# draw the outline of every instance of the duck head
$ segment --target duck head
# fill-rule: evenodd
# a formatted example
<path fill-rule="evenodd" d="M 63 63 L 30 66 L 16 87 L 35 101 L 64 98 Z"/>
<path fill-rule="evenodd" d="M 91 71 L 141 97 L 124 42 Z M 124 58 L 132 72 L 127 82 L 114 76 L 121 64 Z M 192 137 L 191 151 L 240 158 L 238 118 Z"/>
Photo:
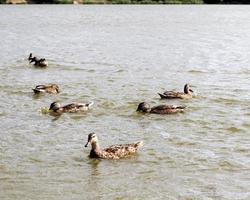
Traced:
<path fill-rule="evenodd" d="M 136 111 L 142 112 L 146 112 L 146 113 L 151 111 L 151 108 L 149 104 L 145 102 L 143 102 L 139 104 Z"/>
<path fill-rule="evenodd" d="M 29 56 L 28 60 L 31 60 L 32 58 L 32 53 L 30 53 Z"/>
<path fill-rule="evenodd" d="M 55 112 L 59 109 L 60 109 L 61 105 L 60 107 L 60 103 L 56 102 L 53 102 L 50 106 L 49 110 L 51 110 Z"/>
<path fill-rule="evenodd" d="M 187 84 L 185 84 L 184 89 L 184 93 L 187 94 L 193 93 L 193 90 L 189 87 L 193 87 L 191 85 Z"/>
<path fill-rule="evenodd" d="M 94 133 L 90 133 L 88 136 L 88 140 L 85 146 L 86 148 L 90 142 L 91 146 L 93 144 L 97 144 L 98 143 L 98 139 L 96 134 Z"/>

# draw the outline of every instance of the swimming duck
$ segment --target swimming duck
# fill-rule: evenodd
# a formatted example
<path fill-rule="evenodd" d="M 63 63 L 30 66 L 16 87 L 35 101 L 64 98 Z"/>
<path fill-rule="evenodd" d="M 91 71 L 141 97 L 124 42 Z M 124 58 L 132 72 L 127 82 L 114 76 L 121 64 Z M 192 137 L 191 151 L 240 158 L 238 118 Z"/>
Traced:
<path fill-rule="evenodd" d="M 38 59 L 37 57 L 33 57 L 31 52 L 28 59 L 29 60 L 31 64 L 32 63 L 34 62 L 34 66 L 41 67 L 47 67 L 48 65 L 48 63 L 45 58 L 42 58 Z"/>
<path fill-rule="evenodd" d="M 92 148 L 91 149 L 89 157 L 92 158 L 111 159 L 118 159 L 126 157 L 137 152 L 138 148 L 143 145 L 143 141 L 138 142 L 129 144 L 125 144 L 113 145 L 107 148 L 103 149 L 100 148 L 98 141 L 97 135 L 94 133 L 90 133 L 88 136 L 88 140 L 85 146 L 86 148 L 90 142 Z"/>
<path fill-rule="evenodd" d="M 167 91 L 166 90 L 163 94 L 159 93 L 157 94 L 159 94 L 161 98 L 170 99 L 178 98 L 183 99 L 188 99 L 192 98 L 193 94 L 193 90 L 189 88 L 192 87 L 188 84 L 185 84 L 184 88 L 184 92 Z"/>
<path fill-rule="evenodd" d="M 156 106 L 151 108 L 149 104 L 145 102 L 143 102 L 139 104 L 138 107 L 136 111 L 147 113 L 162 114 L 172 114 L 182 112 L 184 112 L 185 106 L 166 105 L 162 105 Z"/>
<path fill-rule="evenodd" d="M 45 93 L 49 93 L 54 94 L 59 93 L 59 89 L 58 85 L 54 84 L 50 84 L 48 85 L 38 85 L 33 89 L 31 90 L 33 90 L 35 94 Z"/>
<path fill-rule="evenodd" d="M 58 114 L 67 113 L 65 112 L 70 113 L 83 112 L 89 110 L 90 108 L 94 103 L 95 102 L 85 103 L 87 104 L 82 104 L 74 103 L 63 106 L 59 105 L 61 104 L 57 102 L 53 102 L 50 106 L 49 110 L 53 111 L 53 112 Z"/>

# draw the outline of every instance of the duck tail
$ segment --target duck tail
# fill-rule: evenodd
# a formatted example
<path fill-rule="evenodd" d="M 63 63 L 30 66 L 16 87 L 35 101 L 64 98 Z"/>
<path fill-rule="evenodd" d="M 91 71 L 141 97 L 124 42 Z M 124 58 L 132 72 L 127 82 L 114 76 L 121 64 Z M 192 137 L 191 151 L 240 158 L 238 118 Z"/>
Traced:
<path fill-rule="evenodd" d="M 184 110 L 186 107 L 187 106 L 178 106 L 175 108 Z"/>
<path fill-rule="evenodd" d="M 163 99 L 167 97 L 163 94 L 159 93 L 157 94 Z"/>
<path fill-rule="evenodd" d="M 143 146 L 143 141 L 140 141 L 135 143 L 137 149 L 138 148 Z"/>
<path fill-rule="evenodd" d="M 90 108 L 91 107 L 95 104 L 94 103 L 93 101 L 90 102 L 85 105 Z"/>

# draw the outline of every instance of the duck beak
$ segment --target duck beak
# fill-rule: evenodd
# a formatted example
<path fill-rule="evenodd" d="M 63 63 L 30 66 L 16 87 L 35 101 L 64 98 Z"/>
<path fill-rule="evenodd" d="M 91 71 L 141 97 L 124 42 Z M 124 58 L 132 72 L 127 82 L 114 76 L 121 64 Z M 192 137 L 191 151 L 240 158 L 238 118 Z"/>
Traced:
<path fill-rule="evenodd" d="M 85 147 L 87 147 L 89 142 L 89 140 L 85 145 Z"/>
<path fill-rule="evenodd" d="M 188 90 L 191 91 L 193 94 L 193 90 L 191 89 Z"/>

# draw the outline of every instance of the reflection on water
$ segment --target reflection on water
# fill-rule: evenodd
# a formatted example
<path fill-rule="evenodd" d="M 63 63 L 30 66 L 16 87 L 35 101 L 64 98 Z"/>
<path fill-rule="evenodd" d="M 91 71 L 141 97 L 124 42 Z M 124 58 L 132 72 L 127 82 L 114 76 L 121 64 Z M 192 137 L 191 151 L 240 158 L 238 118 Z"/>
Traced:
<path fill-rule="evenodd" d="M 249 168 L 250 154 L 248 130 L 250 126 L 249 97 L 249 61 L 250 41 L 247 37 L 250 31 L 248 6 L 101 6 L 26 5 L 22 6 L 0 6 L 0 57 L 0 118 L 1 122 L 0 145 L 0 199 L 167 199 L 218 199 L 222 200 L 241 199 L 249 199 Z M 97 132 L 102 148 L 115 144 L 143 140 L 145 145 L 136 155 L 130 158 L 116 161 L 94 160 L 88 158 L 90 148 L 83 148 L 90 132 Z M 153 105 L 164 104 L 178 104 L 187 106 L 186 113 L 164 116 L 135 113 L 138 104 L 145 101 Z M 64 105 L 74 102 L 95 102 L 93 109 L 86 113 L 66 114 L 55 116 L 43 111 L 54 101 L 59 101 Z M 157 93 L 167 90 L 180 90 L 186 82 L 195 85 L 195 98 L 190 100 L 160 100 Z M 63 92 L 56 95 L 44 95 L 34 96 L 32 90 L 37 84 L 57 83 Z M 30 52 L 48 59 L 49 65 L 47 69 L 36 68 L 29 64 L 27 58 Z"/>

